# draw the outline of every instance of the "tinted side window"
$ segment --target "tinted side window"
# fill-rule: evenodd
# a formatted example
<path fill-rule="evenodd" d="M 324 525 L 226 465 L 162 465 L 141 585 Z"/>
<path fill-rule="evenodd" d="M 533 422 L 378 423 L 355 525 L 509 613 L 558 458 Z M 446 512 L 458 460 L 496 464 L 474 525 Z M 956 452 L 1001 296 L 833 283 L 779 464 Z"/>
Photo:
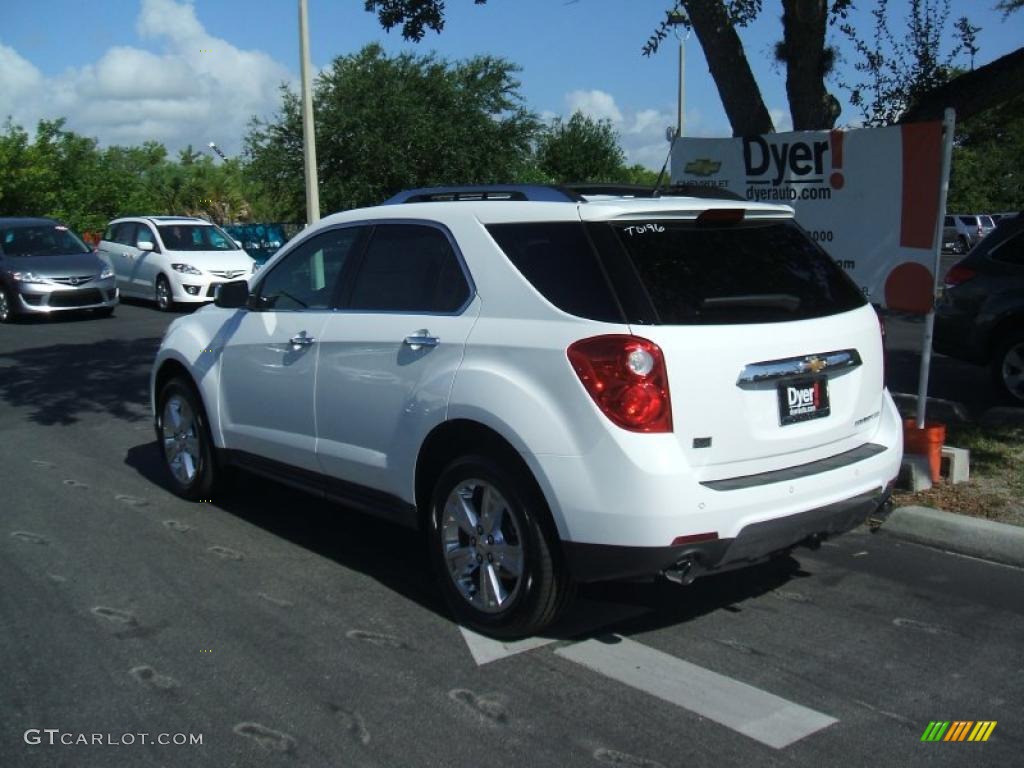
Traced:
<path fill-rule="evenodd" d="M 992 249 L 990 254 L 991 258 L 1003 262 L 1024 266 L 1024 231 L 1023 230 Z"/>
<path fill-rule="evenodd" d="M 340 275 L 362 231 L 358 226 L 327 231 L 313 237 L 298 246 L 270 271 L 260 283 L 258 290 L 262 308 L 274 310 L 301 310 L 326 309 L 330 307 Z"/>
<path fill-rule="evenodd" d="M 397 224 L 376 225 L 354 283 L 349 308 L 359 310 L 444 313 L 455 311 L 465 303 L 469 295 L 469 287 L 456 255 L 443 232 L 431 226 Z"/>
<path fill-rule="evenodd" d="M 509 259 L 528 281 L 553 305 L 565 312 L 588 319 L 610 322 L 622 322 L 623 318 L 582 224 L 576 222 L 494 224 L 486 228 Z"/>
<path fill-rule="evenodd" d="M 137 225 L 133 222 L 122 222 L 114 227 L 114 241 L 120 244 L 134 246 L 136 241 L 135 234 Z"/>
<path fill-rule="evenodd" d="M 978 222 L 976 216 L 960 216 L 958 217 L 962 224 L 975 227 L 978 226 Z"/>
<path fill-rule="evenodd" d="M 147 225 L 139 224 L 137 226 L 134 244 L 137 248 L 139 242 L 147 241 L 156 246 L 156 239 L 151 229 Z"/>
<path fill-rule="evenodd" d="M 102 239 L 111 243 L 114 239 L 114 233 L 115 227 L 112 225 L 108 225 L 103 234 Z"/>
<path fill-rule="evenodd" d="M 864 305 L 866 300 L 851 279 L 791 221 L 759 222 L 720 226 L 703 226 L 692 223 L 666 220 L 654 222 L 600 225 L 611 227 L 629 255 L 662 324 L 735 324 L 789 321 L 838 314 Z"/>
<path fill-rule="evenodd" d="M 944 227 L 955 227 L 955 222 L 953 216 L 945 216 L 944 221 Z"/>

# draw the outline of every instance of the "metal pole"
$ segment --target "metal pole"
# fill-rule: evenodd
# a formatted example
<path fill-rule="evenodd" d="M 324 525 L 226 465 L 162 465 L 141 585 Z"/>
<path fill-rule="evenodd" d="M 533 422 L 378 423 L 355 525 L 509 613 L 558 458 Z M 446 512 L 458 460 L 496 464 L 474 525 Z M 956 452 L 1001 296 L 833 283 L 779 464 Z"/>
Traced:
<path fill-rule="evenodd" d="M 679 63 L 678 67 L 679 81 L 677 115 L 677 136 L 683 135 L 685 117 L 684 115 L 685 93 L 685 57 L 684 38 L 679 36 Z"/>
<path fill-rule="evenodd" d="M 935 256 L 934 267 L 933 304 L 925 319 L 920 368 L 916 418 L 917 429 L 924 429 L 935 314 L 934 309 L 934 301 L 937 296 L 940 276 L 944 220 L 949 184 L 949 179 L 955 124 L 955 110 L 948 108 L 944 112 L 943 127 L 943 147 L 938 207 L 935 231 L 933 235 Z"/>
<path fill-rule="evenodd" d="M 299 0 L 300 51 L 301 65 L 303 133 L 303 142 L 305 174 L 305 184 L 307 211 L 307 224 L 311 225 L 318 221 L 320 217 L 313 110 L 308 37 L 308 19 L 307 0 Z"/>

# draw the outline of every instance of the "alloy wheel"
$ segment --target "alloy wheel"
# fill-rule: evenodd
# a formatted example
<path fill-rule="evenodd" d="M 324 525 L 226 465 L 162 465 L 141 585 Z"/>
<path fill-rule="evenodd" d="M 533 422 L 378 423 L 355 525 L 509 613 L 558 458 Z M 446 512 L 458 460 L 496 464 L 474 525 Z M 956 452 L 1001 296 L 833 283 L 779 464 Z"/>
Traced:
<path fill-rule="evenodd" d="M 170 309 L 171 303 L 171 290 L 166 278 L 161 277 L 157 279 L 156 288 L 156 298 L 159 309 L 165 311 Z"/>
<path fill-rule="evenodd" d="M 494 614 L 503 611 L 515 600 L 522 588 L 524 569 L 523 535 L 507 500 L 494 485 L 478 479 L 470 479 L 462 482 L 451 491 L 444 506 L 441 530 L 441 544 L 448 574 L 461 597 L 472 607 L 485 613 Z"/>
<path fill-rule="evenodd" d="M 199 434 L 199 426 L 196 416 L 188 402 L 179 395 L 175 394 L 168 399 L 164 406 L 161 427 L 163 448 L 166 462 L 175 480 L 183 486 L 188 486 L 194 481 L 201 459 L 201 450 Z"/>

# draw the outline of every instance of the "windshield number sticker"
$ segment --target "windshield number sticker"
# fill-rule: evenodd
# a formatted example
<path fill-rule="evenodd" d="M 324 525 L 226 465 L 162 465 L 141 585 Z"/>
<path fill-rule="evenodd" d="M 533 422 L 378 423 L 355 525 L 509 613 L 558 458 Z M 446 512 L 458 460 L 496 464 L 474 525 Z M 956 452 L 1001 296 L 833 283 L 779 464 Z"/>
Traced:
<path fill-rule="evenodd" d="M 665 227 L 656 223 L 645 224 L 625 227 L 623 230 L 631 236 L 649 233 L 660 233 L 665 231 Z"/>

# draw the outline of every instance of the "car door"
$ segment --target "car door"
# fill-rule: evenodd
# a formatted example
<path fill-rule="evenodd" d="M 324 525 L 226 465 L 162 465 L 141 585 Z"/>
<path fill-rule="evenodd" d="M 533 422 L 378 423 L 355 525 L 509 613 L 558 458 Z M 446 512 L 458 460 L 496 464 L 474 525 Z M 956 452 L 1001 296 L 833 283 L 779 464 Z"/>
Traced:
<path fill-rule="evenodd" d="M 131 276 L 134 265 L 135 253 L 134 244 L 136 240 L 135 232 L 137 226 L 135 222 L 121 222 L 113 226 L 110 240 L 106 248 L 105 252 L 115 273 L 116 284 L 123 295 L 135 295 L 131 282 Z"/>
<path fill-rule="evenodd" d="M 130 281 L 136 294 L 150 298 L 155 297 L 155 288 L 156 278 L 163 266 L 164 258 L 159 246 L 158 241 L 151 227 L 144 223 L 137 223 L 134 236 L 131 242 L 134 254 L 132 270 Z M 152 244 L 152 250 L 146 250 L 138 246 L 142 242 L 148 242 Z"/>
<path fill-rule="evenodd" d="M 480 305 L 467 272 L 448 232 L 440 226 L 424 223 L 377 223 L 344 291 L 340 310 L 330 316 L 322 330 L 315 400 L 317 416 L 317 450 L 322 470 L 335 480 L 365 486 L 412 502 L 412 475 L 418 448 L 427 432 L 445 418 L 450 389 Z"/>
<path fill-rule="evenodd" d="M 318 233 L 298 244 L 255 285 L 250 309 L 240 309 L 236 328 L 223 347 L 220 380 L 220 399 L 223 436 L 228 449 L 309 471 L 316 471 L 314 393 L 321 333 L 335 299 L 338 280 L 362 232 L 359 228 L 340 228 Z"/>

